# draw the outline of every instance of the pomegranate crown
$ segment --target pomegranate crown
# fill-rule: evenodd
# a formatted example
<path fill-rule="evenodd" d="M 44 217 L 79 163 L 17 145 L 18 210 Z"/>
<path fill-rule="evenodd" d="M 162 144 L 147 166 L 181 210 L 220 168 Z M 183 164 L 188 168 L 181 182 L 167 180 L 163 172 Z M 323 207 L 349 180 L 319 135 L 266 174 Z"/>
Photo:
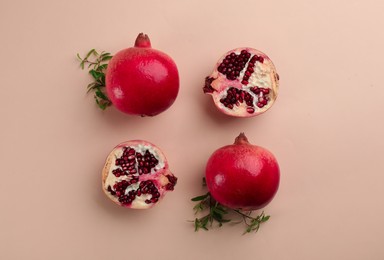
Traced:
<path fill-rule="evenodd" d="M 242 131 L 239 135 L 239 136 L 236 137 L 235 140 L 234 144 L 238 145 L 245 144 L 249 144 L 248 140 L 244 133 Z"/>
<path fill-rule="evenodd" d="M 135 47 L 144 48 L 151 48 L 151 43 L 149 38 L 148 35 L 144 34 L 145 33 L 140 33 L 137 37 L 135 41 L 134 47 L 135 45 Z"/>

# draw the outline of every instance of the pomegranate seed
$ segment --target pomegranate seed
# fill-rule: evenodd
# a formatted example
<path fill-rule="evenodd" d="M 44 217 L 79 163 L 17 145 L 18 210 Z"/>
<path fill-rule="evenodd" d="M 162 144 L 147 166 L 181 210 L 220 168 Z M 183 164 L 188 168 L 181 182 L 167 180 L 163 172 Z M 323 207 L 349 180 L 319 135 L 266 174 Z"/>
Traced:
<path fill-rule="evenodd" d="M 258 87 L 255 87 L 251 88 L 251 91 L 256 94 L 259 94 L 260 93 L 260 89 Z"/>
<path fill-rule="evenodd" d="M 244 85 L 248 85 L 248 81 L 244 80 L 243 79 L 241 83 Z"/>
<path fill-rule="evenodd" d="M 257 105 L 260 109 L 261 108 L 265 105 L 260 102 L 258 102 Z"/>
<path fill-rule="evenodd" d="M 255 111 L 253 107 L 247 107 L 247 112 L 252 114 L 253 112 L 254 114 L 254 110 Z"/>
<path fill-rule="evenodd" d="M 259 62 L 263 63 L 264 62 L 264 58 L 260 56 L 258 59 Z"/>

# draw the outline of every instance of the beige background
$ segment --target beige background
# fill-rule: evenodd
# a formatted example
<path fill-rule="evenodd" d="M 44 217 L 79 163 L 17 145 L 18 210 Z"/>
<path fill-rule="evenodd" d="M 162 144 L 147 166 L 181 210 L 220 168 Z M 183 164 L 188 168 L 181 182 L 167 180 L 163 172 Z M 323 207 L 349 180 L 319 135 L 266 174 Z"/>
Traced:
<path fill-rule="evenodd" d="M 384 208 L 383 123 L 384 101 L 383 75 L 384 45 L 384 2 L 380 0 L 264 1 L 109 1 L 21 1 L 1 0 L 0 5 L 1 140 L 0 225 L 0 259 L 187 259 L 289 259 L 296 260 L 313 259 L 384 259 Z M 194 232 L 189 220 L 193 219 L 191 197 L 203 193 L 200 182 L 208 156 L 218 147 L 231 143 L 239 131 L 244 131 L 252 142 L 266 147 L 274 152 L 281 166 L 281 186 L 275 200 L 264 210 L 273 217 L 256 234 L 241 236 L 243 226 L 232 226 L 207 232 Z M 150 35 L 153 46 L 170 54 L 178 64 L 181 80 L 181 87 L 178 99 L 168 111 L 154 118 L 140 118 L 126 116 L 113 109 L 106 112 L 98 111 L 91 95 L 85 95 L 85 87 L 90 79 L 78 66 L 75 53 L 83 54 L 92 48 L 114 52 L 132 45 L 137 34 L 142 31 Z M 203 80 L 222 53 L 238 46 L 255 47 L 267 53 L 273 60 L 281 77 L 280 95 L 273 108 L 265 114 L 252 119 L 232 119 L 217 112 L 210 99 L 202 93 Z M 123 141 L 137 138 L 149 140 L 163 149 L 179 181 L 174 193 L 169 194 L 161 204 L 149 211 L 135 211 L 119 208 L 105 198 L 100 189 L 100 173 L 106 156 L 114 145 Z"/>

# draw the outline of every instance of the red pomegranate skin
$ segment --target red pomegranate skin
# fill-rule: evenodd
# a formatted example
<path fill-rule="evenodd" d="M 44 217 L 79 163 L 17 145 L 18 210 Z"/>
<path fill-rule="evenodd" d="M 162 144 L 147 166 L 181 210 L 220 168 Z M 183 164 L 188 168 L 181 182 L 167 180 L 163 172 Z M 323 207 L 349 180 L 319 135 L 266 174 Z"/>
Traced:
<path fill-rule="evenodd" d="M 264 148 L 254 145 L 249 144 L 244 134 L 240 134 L 236 139 L 234 144 L 225 146 L 215 151 L 209 159 L 206 168 L 206 180 L 208 188 L 213 198 L 221 204 L 233 209 L 252 210 L 256 210 L 264 207 L 274 198 L 279 186 L 280 173 L 279 166 L 273 154 Z"/>
<path fill-rule="evenodd" d="M 120 51 L 113 56 L 108 65 L 106 76 L 106 86 L 107 94 L 115 107 L 122 112 L 133 115 L 152 116 L 159 114 L 169 108 L 174 102 L 178 94 L 179 88 L 179 78 L 177 66 L 170 56 L 158 50 L 152 48 L 149 39 L 146 35 L 140 34 L 136 40 L 134 47 L 128 48 Z"/>

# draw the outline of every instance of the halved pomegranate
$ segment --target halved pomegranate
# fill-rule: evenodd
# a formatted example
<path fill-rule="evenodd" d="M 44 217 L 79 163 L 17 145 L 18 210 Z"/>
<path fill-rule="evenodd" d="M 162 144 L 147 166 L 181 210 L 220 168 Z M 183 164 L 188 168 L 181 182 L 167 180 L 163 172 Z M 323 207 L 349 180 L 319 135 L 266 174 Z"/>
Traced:
<path fill-rule="evenodd" d="M 217 63 L 211 75 L 206 77 L 205 84 L 203 89 L 204 93 L 212 95 L 215 104 L 219 110 L 228 115 L 238 117 L 250 117 L 258 115 L 266 111 L 272 106 L 276 99 L 279 85 L 279 77 L 273 64 L 267 55 L 255 49 L 249 48 L 238 48 L 228 52 L 221 57 Z"/>
<path fill-rule="evenodd" d="M 117 204 L 124 207 L 138 209 L 144 209 L 151 208 L 161 200 L 168 191 L 173 191 L 178 179 L 172 174 L 168 167 L 167 159 L 160 149 L 153 144 L 146 141 L 138 140 L 134 140 L 121 143 L 113 149 L 107 158 L 102 174 L 102 187 L 107 197 Z"/>

